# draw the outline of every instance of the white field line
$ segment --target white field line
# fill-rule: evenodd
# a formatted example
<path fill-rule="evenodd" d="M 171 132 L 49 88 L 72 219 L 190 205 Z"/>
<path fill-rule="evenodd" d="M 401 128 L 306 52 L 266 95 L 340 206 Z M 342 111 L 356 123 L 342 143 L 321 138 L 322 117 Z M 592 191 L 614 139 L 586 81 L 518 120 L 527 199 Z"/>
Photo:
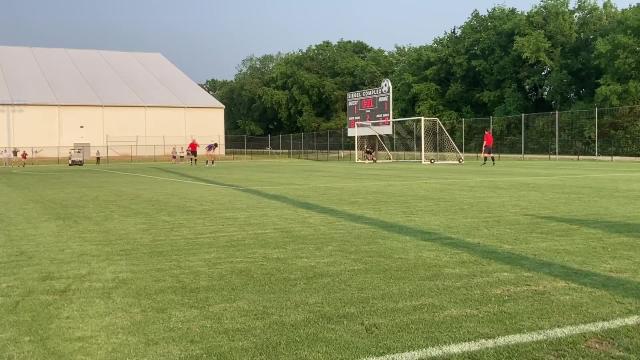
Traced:
<path fill-rule="evenodd" d="M 148 178 L 159 180 L 172 181 L 176 182 L 192 184 L 208 186 L 220 188 L 224 188 L 241 190 L 246 188 L 233 186 L 208 183 L 197 181 L 185 180 L 173 178 L 155 176 L 135 173 L 125 172 L 112 170 L 98 169 L 90 169 L 88 170 L 103 172 L 119 174 L 124 175 L 134 176 Z"/>
<path fill-rule="evenodd" d="M 297 188 L 317 188 L 321 187 L 326 188 L 337 187 L 356 186 L 361 187 L 362 183 L 358 182 L 326 184 L 315 184 L 271 186 L 237 186 L 213 184 L 211 183 L 173 178 L 148 175 L 143 174 L 101 169 L 88 169 L 93 171 L 97 171 L 148 178 L 207 186 L 240 190 L 282 189 Z M 511 177 L 495 178 L 487 178 L 488 180 L 499 181 L 542 180 L 572 178 L 607 177 L 640 176 L 640 172 L 638 173 L 591 174 L 571 175 L 545 176 Z M 471 179 L 431 179 L 407 181 L 401 181 L 391 182 L 391 184 L 418 184 L 458 182 L 476 182 L 485 178 L 475 178 Z M 384 182 L 366 182 L 367 186 L 374 185 L 390 185 L 389 181 Z"/>
<path fill-rule="evenodd" d="M 63 171 L 59 172 L 44 172 L 36 171 L 16 170 L 12 170 L 11 173 L 18 174 L 23 174 L 42 175 L 58 175 L 65 174 L 67 173 Z"/>
<path fill-rule="evenodd" d="M 640 316 L 631 316 L 610 321 L 600 322 L 539 331 L 506 336 L 489 339 L 428 348 L 409 352 L 367 358 L 364 360 L 416 360 L 447 356 L 506 346 L 563 338 L 575 335 L 595 332 L 640 324 Z"/>

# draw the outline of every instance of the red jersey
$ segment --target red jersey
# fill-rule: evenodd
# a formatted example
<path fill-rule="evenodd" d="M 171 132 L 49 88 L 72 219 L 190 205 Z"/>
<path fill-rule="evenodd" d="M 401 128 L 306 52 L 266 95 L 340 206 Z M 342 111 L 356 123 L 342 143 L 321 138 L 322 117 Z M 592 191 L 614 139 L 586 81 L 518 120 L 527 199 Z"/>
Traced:
<path fill-rule="evenodd" d="M 28 153 L 24 152 L 21 154 L 21 158 L 24 160 L 26 160 L 28 155 L 26 154 Z"/>
<path fill-rule="evenodd" d="M 491 133 L 485 133 L 484 138 L 485 146 L 492 147 L 493 145 L 494 140 L 493 137 Z"/>
<path fill-rule="evenodd" d="M 196 152 L 199 146 L 199 144 L 197 142 L 193 141 L 188 145 L 188 149 L 192 152 Z"/>

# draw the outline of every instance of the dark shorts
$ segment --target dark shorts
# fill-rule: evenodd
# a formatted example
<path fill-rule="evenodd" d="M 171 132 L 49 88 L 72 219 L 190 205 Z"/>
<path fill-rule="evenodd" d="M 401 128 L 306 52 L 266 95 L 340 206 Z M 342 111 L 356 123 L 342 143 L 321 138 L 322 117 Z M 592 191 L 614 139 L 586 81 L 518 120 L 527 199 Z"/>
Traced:
<path fill-rule="evenodd" d="M 195 158 L 196 156 L 197 158 L 197 151 L 192 151 L 191 154 L 191 156 Z"/>
<path fill-rule="evenodd" d="M 484 150 L 484 154 L 491 155 L 493 154 L 492 149 L 492 147 L 490 146 L 485 146 Z"/>

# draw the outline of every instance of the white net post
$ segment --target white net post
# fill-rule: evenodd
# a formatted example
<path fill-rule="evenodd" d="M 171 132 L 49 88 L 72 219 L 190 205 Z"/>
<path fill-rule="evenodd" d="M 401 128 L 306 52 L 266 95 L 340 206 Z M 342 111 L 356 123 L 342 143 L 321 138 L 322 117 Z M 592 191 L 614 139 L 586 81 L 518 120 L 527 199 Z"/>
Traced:
<path fill-rule="evenodd" d="M 393 161 L 393 156 L 389 150 L 393 142 L 392 135 L 384 134 L 376 130 L 377 122 L 357 122 L 355 125 L 355 150 L 356 152 L 355 161 L 359 163 L 378 162 L 388 162 Z M 368 149 L 371 154 L 366 154 Z M 381 126 L 383 122 L 379 122 Z"/>
<path fill-rule="evenodd" d="M 438 118 L 423 118 L 422 123 L 422 136 L 423 140 L 422 155 L 422 164 L 453 163 L 457 163 L 462 164 L 464 161 L 464 157 Z"/>
<path fill-rule="evenodd" d="M 464 157 L 438 118 L 413 117 L 386 121 L 359 122 L 355 123 L 355 140 L 356 162 L 362 163 L 370 161 L 365 151 L 368 147 L 372 150 L 377 161 L 387 162 L 391 161 L 398 162 L 409 161 L 421 162 L 425 164 L 448 163 L 464 163 Z"/>

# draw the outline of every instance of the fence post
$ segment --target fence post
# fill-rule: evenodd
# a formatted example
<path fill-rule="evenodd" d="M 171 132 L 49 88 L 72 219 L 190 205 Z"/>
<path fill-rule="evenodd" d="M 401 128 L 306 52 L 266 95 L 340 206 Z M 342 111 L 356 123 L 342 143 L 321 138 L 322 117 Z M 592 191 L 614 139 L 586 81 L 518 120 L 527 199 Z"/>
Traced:
<path fill-rule="evenodd" d="M 302 157 L 303 159 L 305 155 L 304 148 L 304 132 L 302 132 L 301 135 L 301 147 L 302 153 Z"/>
<path fill-rule="evenodd" d="M 463 158 L 465 155 L 465 120 L 466 119 L 462 118 L 462 152 Z M 425 135 L 420 135 L 423 136 Z M 414 137 L 415 139 L 415 136 Z"/>
<path fill-rule="evenodd" d="M 610 144 L 611 142 L 610 146 L 611 160 L 613 163 L 614 159 L 614 141 L 613 137 L 610 137 Z"/>
<path fill-rule="evenodd" d="M 490 116 L 490 129 L 493 134 L 493 116 Z"/>
<path fill-rule="evenodd" d="M 556 128 L 556 138 L 555 142 L 556 152 L 556 160 L 559 160 L 559 147 L 558 149 L 559 141 L 559 112 L 560 111 L 556 110 L 555 124 Z"/>
<path fill-rule="evenodd" d="M 293 158 L 293 134 L 290 134 L 290 149 L 289 158 Z"/>
<path fill-rule="evenodd" d="M 598 159 L 599 154 L 598 151 L 598 109 L 596 106 L 595 111 L 595 155 L 597 161 Z"/>
<path fill-rule="evenodd" d="M 330 130 L 327 130 L 327 161 L 329 160 L 330 144 Z"/>
<path fill-rule="evenodd" d="M 247 151 L 247 135 L 244 135 L 244 151 L 245 159 L 246 161 Z"/>
<path fill-rule="evenodd" d="M 521 140 L 522 160 L 526 159 L 525 158 L 525 132 L 524 128 L 525 114 L 523 113 L 521 117 Z"/>
<path fill-rule="evenodd" d="M 268 134 L 268 145 L 269 151 L 268 149 L 269 159 L 271 156 L 271 134 Z"/>

